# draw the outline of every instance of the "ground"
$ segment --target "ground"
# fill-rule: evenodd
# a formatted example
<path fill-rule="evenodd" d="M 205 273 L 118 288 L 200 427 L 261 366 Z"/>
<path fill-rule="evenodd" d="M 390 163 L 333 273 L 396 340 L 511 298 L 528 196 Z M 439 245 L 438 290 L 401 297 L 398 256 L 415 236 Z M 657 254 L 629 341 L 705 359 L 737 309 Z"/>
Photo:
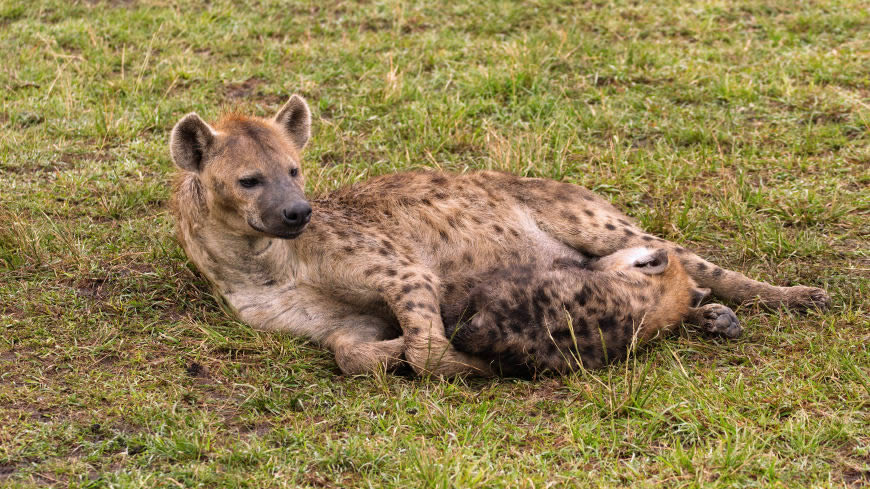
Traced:
<path fill-rule="evenodd" d="M 0 405 L 0 487 L 618 487 L 857 487 L 870 484 L 870 16 L 863 1 L 532 1 L 402 2 L 393 0 L 280 2 L 44 1 L 0 1 Z M 606 370 L 531 381 L 458 379 L 447 382 L 389 375 L 344 377 L 324 350 L 292 337 L 256 332 L 234 320 L 179 251 L 166 205 L 172 168 L 166 139 L 173 123 L 190 110 L 211 119 L 228 110 L 270 116 L 294 91 L 308 98 L 315 114 L 314 136 L 305 161 L 310 195 L 377 175 L 409 168 L 496 168 L 583 184 L 612 200 L 654 233 L 689 246 L 719 264 L 770 282 L 825 287 L 834 298 L 831 310 L 806 314 L 733 304 L 746 329 L 736 342 L 683 331 Z"/>

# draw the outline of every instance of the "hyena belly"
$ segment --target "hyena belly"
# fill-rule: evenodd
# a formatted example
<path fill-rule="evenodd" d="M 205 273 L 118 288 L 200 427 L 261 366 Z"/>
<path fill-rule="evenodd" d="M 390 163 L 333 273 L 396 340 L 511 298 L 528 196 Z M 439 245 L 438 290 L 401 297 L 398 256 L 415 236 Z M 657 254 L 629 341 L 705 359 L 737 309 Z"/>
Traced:
<path fill-rule="evenodd" d="M 523 376 L 548 371 L 562 374 L 578 368 L 600 368 L 609 362 L 623 358 L 641 330 L 661 327 L 647 320 L 661 299 L 662 288 L 641 277 L 634 277 L 620 273 L 558 267 L 541 268 L 535 264 L 498 269 L 480 276 L 465 301 L 442 307 L 446 334 L 456 349 L 489 360 L 496 372 L 508 376 Z M 642 336 L 649 337 L 651 332 L 646 330 Z"/>

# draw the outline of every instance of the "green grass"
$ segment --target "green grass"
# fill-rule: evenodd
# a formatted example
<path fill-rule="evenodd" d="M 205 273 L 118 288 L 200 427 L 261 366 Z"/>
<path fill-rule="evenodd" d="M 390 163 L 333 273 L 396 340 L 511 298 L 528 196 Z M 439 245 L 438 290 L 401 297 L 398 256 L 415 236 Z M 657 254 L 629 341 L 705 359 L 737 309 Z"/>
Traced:
<path fill-rule="evenodd" d="M 857 487 L 870 484 L 870 17 L 864 1 L 839 1 L 482 1 L 452 3 L 380 1 L 236 2 L 55 2 L 0 0 L 0 374 L 0 487 L 621 487 Z M 259 333 L 231 319 L 177 246 L 166 206 L 172 169 L 167 146 L 168 130 L 188 110 L 212 119 L 225 110 L 271 115 L 293 91 L 306 96 L 315 112 L 314 134 L 305 165 L 311 194 L 400 169 L 437 166 L 446 169 L 499 168 L 583 184 L 606 196 L 657 234 L 690 246 L 719 264 L 780 285 L 824 286 L 834 297 L 830 311 L 804 314 L 735 305 L 746 331 L 738 341 L 702 337 L 687 331 L 649 346 L 630 361 L 602 371 L 541 380 L 421 380 L 398 376 L 341 376 L 328 353 L 295 338 Z"/>

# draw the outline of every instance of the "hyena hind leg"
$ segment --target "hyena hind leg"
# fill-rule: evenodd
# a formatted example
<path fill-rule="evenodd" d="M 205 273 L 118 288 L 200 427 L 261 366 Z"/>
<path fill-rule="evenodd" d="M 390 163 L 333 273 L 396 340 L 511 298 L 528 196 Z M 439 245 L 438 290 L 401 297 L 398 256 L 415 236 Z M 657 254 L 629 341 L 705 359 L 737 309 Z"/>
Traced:
<path fill-rule="evenodd" d="M 649 234 L 630 222 L 621 214 L 581 209 L 581 212 L 539 212 L 536 217 L 542 229 L 569 246 L 591 256 L 606 256 L 622 249 L 637 247 L 666 248 L 675 252 L 686 270 L 700 287 L 710 288 L 715 296 L 737 302 L 743 302 L 757 300 L 766 305 L 791 307 L 799 309 L 816 308 L 824 309 L 830 305 L 830 298 L 826 292 L 819 288 L 802 286 L 782 287 L 752 279 L 738 272 L 721 268 L 705 260 L 696 254 L 677 244 Z M 583 219 L 576 216 L 586 216 L 587 211 L 593 216 Z"/>
<path fill-rule="evenodd" d="M 689 313 L 684 322 L 695 325 L 699 327 L 706 332 L 720 334 L 729 338 L 735 338 L 740 336 L 742 332 L 742 328 L 735 313 L 729 308 L 723 305 L 714 303 L 690 309 Z"/>
<path fill-rule="evenodd" d="M 798 285 L 794 286 L 779 286 L 754 280 L 738 272 L 721 268 L 678 245 L 668 242 L 664 242 L 675 250 L 686 270 L 699 286 L 710 288 L 716 296 L 738 302 L 746 302 L 756 300 L 766 305 L 775 307 L 782 306 L 798 309 L 806 309 L 813 308 L 824 309 L 830 306 L 830 297 L 823 289 Z"/>

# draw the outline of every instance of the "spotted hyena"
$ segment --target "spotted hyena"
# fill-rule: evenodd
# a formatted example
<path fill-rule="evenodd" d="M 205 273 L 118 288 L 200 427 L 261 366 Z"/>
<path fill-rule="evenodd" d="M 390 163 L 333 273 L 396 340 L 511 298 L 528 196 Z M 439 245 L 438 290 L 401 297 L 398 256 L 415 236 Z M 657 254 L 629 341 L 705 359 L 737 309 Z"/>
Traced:
<path fill-rule="evenodd" d="M 487 359 L 497 372 L 504 375 L 523 375 L 545 371 L 562 373 L 579 368 L 598 368 L 608 362 L 622 358 L 634 346 L 668 332 L 683 322 L 693 323 L 708 331 L 735 338 L 741 331 L 737 318 L 729 308 L 718 304 L 699 305 L 711 290 L 699 288 L 676 257 L 664 248 L 639 247 L 622 250 L 590 263 L 560 261 L 551 265 L 536 263 L 500 267 L 471 279 L 472 288 L 464 301 L 442 305 L 441 313 L 447 336 L 457 350 Z"/>
<path fill-rule="evenodd" d="M 417 371 L 448 375 L 467 372 L 492 373 L 488 359 L 453 349 L 446 338 L 439 305 L 459 302 L 468 278 L 505 264 L 581 260 L 608 255 L 625 248 L 651 245 L 671 251 L 698 286 L 710 288 L 717 296 L 738 301 L 758 299 L 766 303 L 802 307 L 828 304 L 828 296 L 820 289 L 800 286 L 780 287 L 752 280 L 739 273 L 720 268 L 678 245 L 646 233 L 607 201 L 584 188 L 571 184 L 488 171 L 457 174 L 429 171 L 404 172 L 370 179 L 310 201 L 305 198 L 300 154 L 310 138 L 311 115 L 303 98 L 294 95 L 272 119 L 231 115 L 210 126 L 194 113 L 183 117 L 172 130 L 169 149 L 179 170 L 172 199 L 179 239 L 192 263 L 212 282 L 241 320 L 260 330 L 281 331 L 308 338 L 331 349 L 341 370 L 347 373 L 362 373 L 391 367 L 404 360 Z"/>

